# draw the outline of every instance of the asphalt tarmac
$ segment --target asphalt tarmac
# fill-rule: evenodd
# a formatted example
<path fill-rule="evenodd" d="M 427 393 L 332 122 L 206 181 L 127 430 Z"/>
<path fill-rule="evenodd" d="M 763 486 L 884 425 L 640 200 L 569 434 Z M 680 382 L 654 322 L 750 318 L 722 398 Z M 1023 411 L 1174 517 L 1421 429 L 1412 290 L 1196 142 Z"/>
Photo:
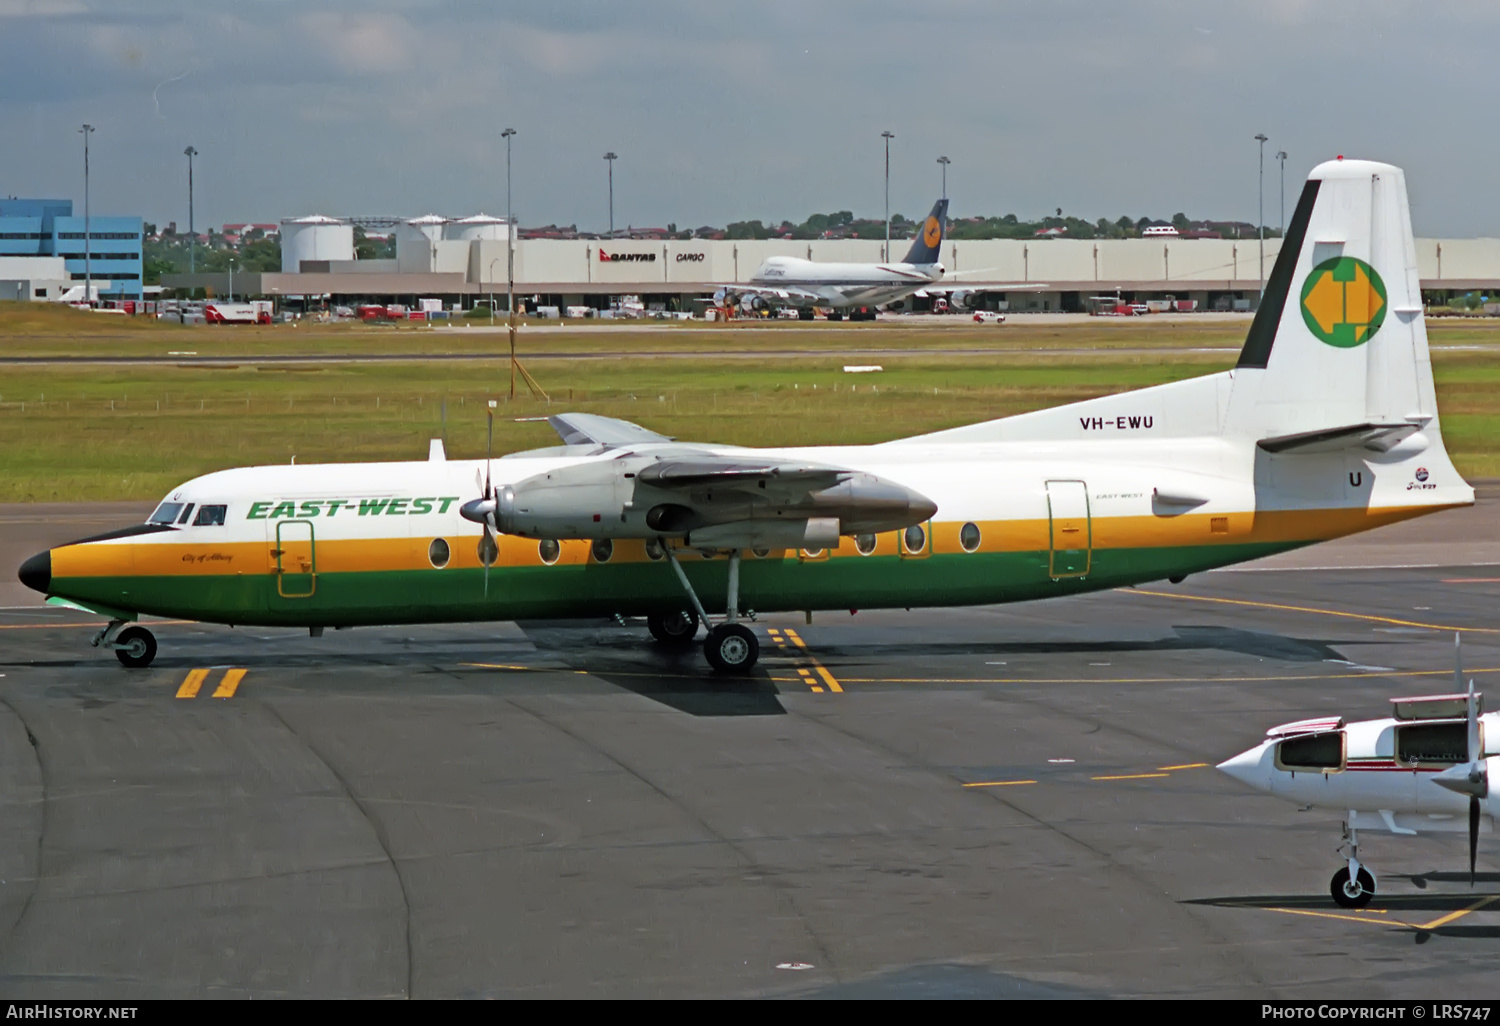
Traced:
<path fill-rule="evenodd" d="M 1481 837 L 1478 887 L 1468 887 L 1463 840 L 1361 835 L 1382 891 L 1366 912 L 1346 913 L 1328 899 L 1340 819 L 1255 794 L 1211 768 L 1279 723 L 1319 714 L 1385 716 L 1389 697 L 1451 689 L 1452 628 L 1464 628 L 1465 662 L 1482 685 L 1500 676 L 1500 566 L 1479 566 L 1500 549 L 1500 530 L 1487 494 L 1480 505 L 1233 571 L 1053 602 L 960 610 L 761 617 L 762 662 L 752 679 L 716 680 L 697 653 L 663 654 L 636 624 L 565 622 L 331 631 L 318 640 L 290 631 L 154 624 L 162 649 L 153 668 L 132 672 L 89 644 L 91 617 L 16 601 L 0 618 L 0 997 L 734 997 L 1152 996 L 1493 998 L 1500 994 L 1500 844 Z M 0 554 L 111 525 L 58 523 L 13 506 L 0 511 Z M 81 519 L 129 513 L 74 507 Z"/>

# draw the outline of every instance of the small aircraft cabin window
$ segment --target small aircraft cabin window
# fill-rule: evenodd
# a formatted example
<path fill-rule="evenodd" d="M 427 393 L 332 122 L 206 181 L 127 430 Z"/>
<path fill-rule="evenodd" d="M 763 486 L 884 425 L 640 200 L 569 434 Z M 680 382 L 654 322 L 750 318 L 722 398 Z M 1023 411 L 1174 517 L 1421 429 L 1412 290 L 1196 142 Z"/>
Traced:
<path fill-rule="evenodd" d="M 187 503 L 177 520 L 177 524 L 182 525 L 186 525 L 189 521 L 194 507 L 194 503 Z"/>
<path fill-rule="evenodd" d="M 960 534 L 960 543 L 965 552 L 971 553 L 977 551 L 981 543 L 981 533 L 979 527 L 971 522 L 963 525 Z"/>
<path fill-rule="evenodd" d="M 1342 731 L 1329 732 L 1291 737 L 1281 742 L 1277 747 L 1277 763 L 1280 768 L 1291 770 L 1326 771 L 1342 769 L 1343 759 L 1344 735 Z"/>
<path fill-rule="evenodd" d="M 480 563 L 486 567 L 494 565 L 498 558 L 498 544 L 487 530 L 482 535 L 478 544 L 477 552 Z"/>
<path fill-rule="evenodd" d="M 647 540 L 645 546 L 646 556 L 653 561 L 661 560 L 666 555 L 660 541 L 654 538 Z"/>
<path fill-rule="evenodd" d="M 558 541 L 549 539 L 539 541 L 538 550 L 541 561 L 548 565 L 555 564 L 560 556 L 560 545 Z"/>
<path fill-rule="evenodd" d="M 597 539 L 592 543 L 591 550 L 594 560 L 598 563 L 607 563 L 611 558 L 613 551 L 613 542 L 609 539 Z"/>
<path fill-rule="evenodd" d="M 428 553 L 429 561 L 434 568 L 443 568 L 448 564 L 451 554 L 449 545 L 443 538 L 437 538 L 430 543 Z"/>
<path fill-rule="evenodd" d="M 1398 761 L 1407 764 L 1434 764 L 1451 765 L 1465 762 L 1467 758 L 1467 722 L 1424 723 L 1396 727 L 1396 748 Z"/>
<path fill-rule="evenodd" d="M 855 536 L 855 545 L 858 552 L 863 555 L 869 555 L 873 553 L 877 546 L 877 536 L 873 534 L 860 534 Z"/>
<path fill-rule="evenodd" d="M 147 523 L 171 525 L 176 521 L 183 508 L 183 503 L 163 502 L 149 519 Z"/>
<path fill-rule="evenodd" d="M 922 526 L 914 525 L 905 530 L 903 534 L 903 544 L 906 552 L 914 554 L 923 552 L 926 544 L 926 535 Z"/>
<path fill-rule="evenodd" d="M 193 522 L 193 526 L 223 526 L 226 520 L 227 504 L 205 504 L 200 507 L 197 515 Z"/>
<path fill-rule="evenodd" d="M 771 551 L 769 548 L 759 547 L 754 547 L 751 551 L 756 558 L 768 558 Z"/>

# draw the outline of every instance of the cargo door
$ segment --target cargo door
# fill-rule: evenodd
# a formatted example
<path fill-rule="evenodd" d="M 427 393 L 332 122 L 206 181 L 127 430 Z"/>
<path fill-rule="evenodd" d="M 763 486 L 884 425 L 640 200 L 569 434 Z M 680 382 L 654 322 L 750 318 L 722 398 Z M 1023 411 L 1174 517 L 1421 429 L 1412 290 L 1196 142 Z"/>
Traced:
<path fill-rule="evenodd" d="M 1051 578 L 1078 577 L 1085 576 L 1089 572 L 1091 557 L 1091 526 L 1088 497 L 1085 483 L 1081 481 L 1048 481 L 1046 485 L 1049 509 L 1051 550 L 1049 564 Z"/>
<path fill-rule="evenodd" d="M 300 600 L 308 599 L 315 593 L 317 577 L 314 525 L 308 520 L 275 520 L 275 532 L 271 547 L 272 571 L 276 579 L 276 589 L 272 604 L 283 608 Z"/>

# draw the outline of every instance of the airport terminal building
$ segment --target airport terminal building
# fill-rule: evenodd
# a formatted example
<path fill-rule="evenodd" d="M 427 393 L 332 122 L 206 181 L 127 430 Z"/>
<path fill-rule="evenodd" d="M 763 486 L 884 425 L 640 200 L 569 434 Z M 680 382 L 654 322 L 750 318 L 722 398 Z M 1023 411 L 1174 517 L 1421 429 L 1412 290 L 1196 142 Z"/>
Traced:
<path fill-rule="evenodd" d="M 143 282 L 143 218 L 95 215 L 88 218 L 87 237 L 84 216 L 75 216 L 71 199 L 0 199 L 0 299 L 59 299 L 71 287 L 79 286 L 90 278 L 101 301 L 142 299 Z"/>
<path fill-rule="evenodd" d="M 943 243 L 944 291 L 963 290 L 968 308 L 1020 311 L 1085 311 L 1093 297 L 1118 296 L 1131 301 L 1166 299 L 1195 302 L 1198 310 L 1250 310 L 1279 250 L 1280 240 L 1155 238 L 1119 240 L 951 240 Z M 279 299 L 291 306 L 328 303 L 413 302 L 419 298 L 441 298 L 448 309 L 466 309 L 492 300 L 503 306 L 507 277 L 509 224 L 483 215 L 454 220 L 430 214 L 398 225 L 396 259 L 354 260 L 352 226 L 338 219 L 316 216 L 282 221 L 283 268 L 278 273 L 237 273 L 234 294 Z M 516 239 L 513 253 L 515 289 L 530 310 L 538 306 L 608 309 L 621 295 L 638 296 L 646 308 L 700 310 L 718 286 L 748 281 L 766 258 L 781 255 L 820 261 L 880 262 L 884 243 L 867 240 L 704 240 Z M 1438 293 L 1500 289 L 1500 239 L 1419 239 L 1417 244 L 1423 289 Z M 203 288 L 225 296 L 231 283 L 224 274 L 165 275 L 166 288 Z M 908 309 L 930 308 L 931 298 L 921 293 L 905 301 Z M 909 243 L 892 241 L 892 256 L 898 260 Z"/>

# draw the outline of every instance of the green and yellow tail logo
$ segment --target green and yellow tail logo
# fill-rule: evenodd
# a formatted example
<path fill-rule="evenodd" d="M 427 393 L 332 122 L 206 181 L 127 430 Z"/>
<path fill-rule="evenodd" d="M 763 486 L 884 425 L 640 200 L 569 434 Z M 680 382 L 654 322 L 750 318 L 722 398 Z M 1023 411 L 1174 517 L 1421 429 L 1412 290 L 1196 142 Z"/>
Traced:
<path fill-rule="evenodd" d="M 1301 294 L 1301 307 L 1303 318 L 1309 330 L 1324 343 L 1341 348 L 1353 348 L 1365 343 L 1379 330 L 1387 309 L 1387 293 L 1383 281 L 1371 265 L 1356 258 L 1344 256 L 1325 261 L 1315 266 L 1305 281 Z"/>

